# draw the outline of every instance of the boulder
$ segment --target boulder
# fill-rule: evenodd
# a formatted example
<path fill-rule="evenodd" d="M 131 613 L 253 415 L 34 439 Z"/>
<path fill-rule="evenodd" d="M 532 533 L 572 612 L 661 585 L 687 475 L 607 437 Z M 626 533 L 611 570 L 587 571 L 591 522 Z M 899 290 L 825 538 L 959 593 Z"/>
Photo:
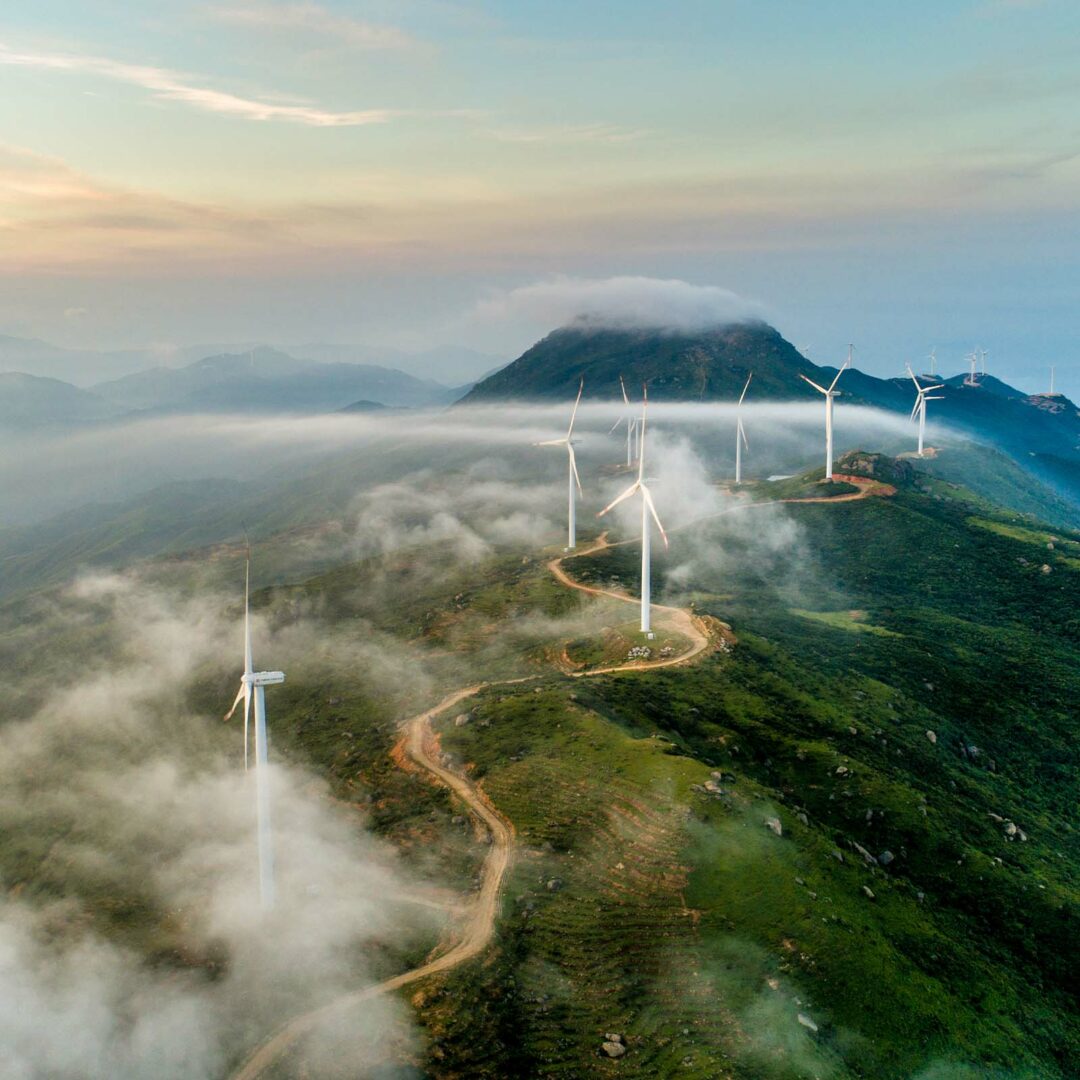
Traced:
<path fill-rule="evenodd" d="M 895 857 L 891 851 L 885 849 L 878 858 L 879 863 L 883 866 L 887 866 L 893 861 Z"/>
<path fill-rule="evenodd" d="M 602 1043 L 602 1051 L 610 1058 L 617 1059 L 623 1056 L 626 1052 L 626 1047 L 620 1042 L 606 1041 Z"/>
<path fill-rule="evenodd" d="M 782 836 L 782 825 L 779 819 L 775 817 L 765 819 L 764 825 L 778 836 Z"/>
<path fill-rule="evenodd" d="M 937 743 L 937 736 L 935 732 L 931 730 L 927 730 L 925 733 L 926 737 L 932 745 Z"/>
<path fill-rule="evenodd" d="M 815 1033 L 819 1030 L 818 1025 L 809 1017 L 802 1013 L 797 1014 L 798 1023 L 811 1031 Z"/>
<path fill-rule="evenodd" d="M 457 727 L 462 727 L 468 724 L 471 719 L 471 714 L 466 712 L 455 717 L 454 724 Z"/>
<path fill-rule="evenodd" d="M 865 894 L 870 900 L 875 900 L 876 898 L 874 893 L 869 886 L 863 885 L 862 890 Z"/>

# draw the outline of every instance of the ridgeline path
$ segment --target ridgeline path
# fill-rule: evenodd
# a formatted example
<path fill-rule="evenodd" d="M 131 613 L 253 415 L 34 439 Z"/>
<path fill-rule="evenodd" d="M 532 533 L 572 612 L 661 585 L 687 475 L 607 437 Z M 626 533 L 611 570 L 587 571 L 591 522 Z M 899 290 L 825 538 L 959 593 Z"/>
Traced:
<path fill-rule="evenodd" d="M 303 1037 L 323 1022 L 362 1002 L 452 968 L 475 957 L 485 949 L 493 936 L 501 887 L 513 857 L 514 828 L 472 781 L 445 768 L 440 762 L 431 720 L 485 689 L 530 681 L 532 676 L 470 685 L 451 692 L 433 707 L 406 720 L 398 747 L 414 764 L 459 797 L 490 833 L 491 843 L 481 869 L 481 885 L 473 900 L 462 908 L 466 914 L 456 943 L 443 953 L 421 965 L 386 980 L 346 994 L 325 1005 L 292 1018 L 255 1049 L 232 1075 L 232 1080 L 256 1080 L 283 1057 Z M 702 620 L 685 609 L 652 604 L 661 621 L 688 639 L 692 647 L 675 657 L 627 663 L 567 674 L 574 678 L 622 672 L 638 672 L 690 663 L 706 652 L 713 639 Z M 727 514 L 782 503 L 839 503 L 895 494 L 895 488 L 870 479 L 837 474 L 833 479 L 856 486 L 859 491 L 833 496 L 794 498 L 740 504 L 670 531 L 675 533 Z M 563 565 L 569 559 L 587 556 L 611 547 L 639 542 L 634 538 L 609 544 L 606 531 L 589 547 L 559 556 L 547 563 L 550 571 L 559 583 L 590 595 L 602 596 L 637 605 L 641 601 L 628 593 L 586 585 L 569 576 Z"/>

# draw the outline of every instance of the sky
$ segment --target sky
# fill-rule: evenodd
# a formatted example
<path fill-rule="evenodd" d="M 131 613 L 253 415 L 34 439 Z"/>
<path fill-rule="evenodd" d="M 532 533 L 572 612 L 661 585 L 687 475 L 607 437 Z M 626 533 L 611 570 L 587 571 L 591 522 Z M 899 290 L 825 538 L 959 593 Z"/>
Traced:
<path fill-rule="evenodd" d="M 361 342 L 417 350 L 452 343 L 511 358 L 551 327 L 515 298 L 556 281 L 594 297 L 610 279 L 661 278 L 734 293 L 820 363 L 836 362 L 853 340 L 863 369 L 890 376 L 936 347 L 941 368 L 957 371 L 973 346 L 990 349 L 988 368 L 1029 389 L 1041 389 L 1054 363 L 1060 388 L 1080 397 L 1080 66 L 1080 6 L 1072 0 L 915 0 L 890 6 L 857 0 L 714 0 L 474 3 L 470 0 L 292 3 L 35 0 L 0 12 L 0 332 L 82 347 L 113 348 L 212 341 Z"/>

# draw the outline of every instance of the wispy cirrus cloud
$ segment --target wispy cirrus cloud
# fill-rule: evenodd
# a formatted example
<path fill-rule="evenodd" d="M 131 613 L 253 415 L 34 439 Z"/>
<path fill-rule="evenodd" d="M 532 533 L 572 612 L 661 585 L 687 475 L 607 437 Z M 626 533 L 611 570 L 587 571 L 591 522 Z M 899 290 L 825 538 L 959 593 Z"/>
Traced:
<path fill-rule="evenodd" d="M 415 38 L 400 28 L 387 24 L 375 23 L 334 12 L 319 4 L 310 2 L 285 4 L 245 4 L 214 6 L 207 11 L 211 18 L 224 23 L 272 32 L 285 31 L 332 39 L 337 44 L 365 50 L 397 50 L 414 48 L 419 44 Z"/>
<path fill-rule="evenodd" d="M 483 133 L 497 141 L 521 144 L 551 145 L 556 144 L 617 144 L 635 141 L 645 136 L 645 131 L 622 128 L 615 125 L 599 123 L 586 123 L 573 125 L 554 125 L 531 128 L 490 128 Z"/>
<path fill-rule="evenodd" d="M 73 54 L 19 51 L 0 43 L 0 65 L 79 74 L 121 82 L 148 90 L 156 99 L 177 102 L 204 111 L 250 121 L 281 121 L 316 127 L 343 127 L 385 123 L 395 115 L 392 110 L 380 109 L 333 111 L 306 104 L 285 104 L 241 96 L 198 84 L 193 77 L 159 67 L 132 64 L 103 57 Z"/>

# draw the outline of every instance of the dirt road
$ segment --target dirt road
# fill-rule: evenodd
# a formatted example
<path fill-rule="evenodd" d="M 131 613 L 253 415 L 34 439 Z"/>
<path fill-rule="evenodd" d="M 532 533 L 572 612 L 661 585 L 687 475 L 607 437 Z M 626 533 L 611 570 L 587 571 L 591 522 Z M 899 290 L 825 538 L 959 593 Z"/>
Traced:
<path fill-rule="evenodd" d="M 478 683 L 454 691 L 433 707 L 405 721 L 401 747 L 412 762 L 456 794 L 491 834 L 491 843 L 481 870 L 481 887 L 467 910 L 457 942 L 450 949 L 424 964 L 385 981 L 354 991 L 320 1008 L 293 1018 L 259 1046 L 233 1075 L 231 1080 L 256 1080 L 304 1036 L 319 1025 L 358 1004 L 459 965 L 483 952 L 493 935 L 501 886 L 513 856 L 513 828 L 471 781 L 444 768 L 432 751 L 432 720 L 487 687 L 529 681 L 521 678 L 494 683 Z M 578 677 L 670 667 L 691 662 L 708 648 L 712 640 L 699 619 L 684 609 L 654 604 L 653 608 L 664 622 L 691 641 L 691 648 L 677 657 L 622 664 L 570 674 Z M 637 605 L 639 600 L 627 593 L 586 585 L 571 578 L 562 564 L 570 558 L 587 556 L 610 546 L 605 532 L 592 546 L 551 560 L 547 567 L 564 587 Z M 871 480 L 847 476 L 839 478 L 860 488 L 858 492 L 832 497 L 813 497 L 744 504 L 721 512 L 729 513 L 782 502 L 847 502 L 875 495 L 890 495 L 895 490 Z M 633 538 L 618 544 L 637 543 Z"/>

